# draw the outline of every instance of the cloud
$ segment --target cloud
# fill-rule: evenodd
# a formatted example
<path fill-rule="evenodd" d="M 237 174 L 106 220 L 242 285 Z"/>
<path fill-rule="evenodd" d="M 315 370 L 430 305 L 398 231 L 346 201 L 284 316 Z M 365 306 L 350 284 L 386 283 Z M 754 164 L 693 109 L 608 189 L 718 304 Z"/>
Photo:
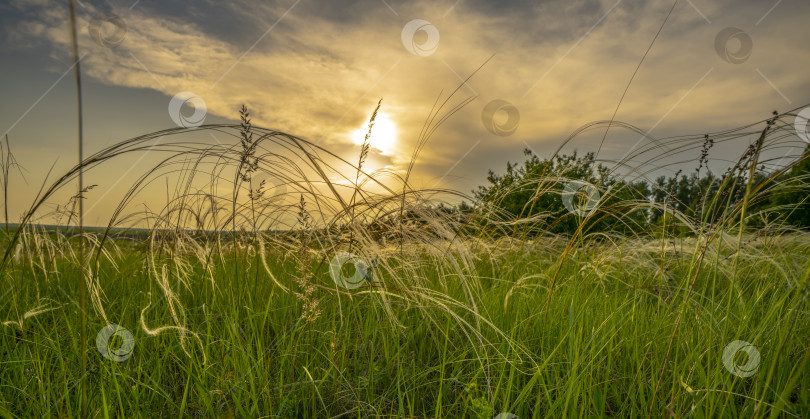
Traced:
<path fill-rule="evenodd" d="M 309 138 L 347 157 L 357 154 L 348 134 L 365 124 L 378 98 L 383 97 L 383 109 L 399 126 L 399 145 L 392 156 L 373 156 L 381 165 L 402 169 L 407 164 L 423 123 L 440 92 L 444 97 L 490 56 L 495 56 L 455 97 L 479 97 L 446 122 L 420 157 L 422 174 L 435 180 L 457 164 L 451 175 L 485 176 L 482 164 L 497 168 L 527 144 L 541 151 L 556 149 L 558 142 L 577 127 L 591 121 L 610 119 L 635 69 L 671 5 L 638 1 L 524 1 L 492 2 L 472 1 L 444 2 L 286 2 L 268 4 L 208 2 L 193 6 L 172 2 L 114 10 L 126 24 L 126 38 L 118 48 L 106 48 L 93 41 L 86 30 L 93 15 L 101 11 L 89 5 L 79 13 L 82 53 L 90 53 L 82 65 L 87 76 L 111 85 L 153 89 L 166 94 L 167 98 L 184 91 L 194 92 L 206 101 L 208 113 L 233 118 L 242 102 L 252 108 L 255 123 Z M 810 62 L 804 42 L 810 32 L 804 24 L 808 4 L 784 4 L 762 19 L 769 7 L 755 2 L 696 2 L 679 4 L 629 88 L 616 118 L 659 133 L 691 133 L 743 124 L 767 117 L 772 108 L 784 109 L 810 101 L 810 85 L 802 75 Z M 16 25 L 25 40 L 19 46 L 50 45 L 55 56 L 67 58 L 66 12 L 50 3 L 13 3 L 24 17 Z M 731 25 L 747 31 L 755 42 L 750 60 L 738 65 L 723 62 L 713 49 L 716 34 Z M 434 23 L 441 36 L 436 52 L 428 56 L 411 55 L 400 42 L 402 26 L 416 17 Z M 521 111 L 519 127 L 510 137 L 499 137 L 487 131 L 480 117 L 485 104 L 496 99 L 508 101 Z M 622 151 L 638 139 L 617 131 L 609 137 L 607 150 Z M 579 144 L 581 149 L 595 149 L 597 144 Z"/>

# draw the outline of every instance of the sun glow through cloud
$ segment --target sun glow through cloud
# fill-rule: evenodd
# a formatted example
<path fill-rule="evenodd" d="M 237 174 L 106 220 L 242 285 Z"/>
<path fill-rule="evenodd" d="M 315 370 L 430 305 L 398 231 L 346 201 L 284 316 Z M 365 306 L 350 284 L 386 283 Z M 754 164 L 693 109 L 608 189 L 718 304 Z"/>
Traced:
<path fill-rule="evenodd" d="M 397 127 L 388 114 L 379 111 L 376 118 L 369 141 L 371 147 L 380 151 L 384 155 L 389 155 L 393 153 L 397 140 Z M 354 143 L 358 145 L 362 145 L 368 132 L 368 124 L 364 125 L 351 133 L 351 138 Z"/>
<path fill-rule="evenodd" d="M 486 63 L 459 91 L 455 99 L 480 96 L 442 123 L 418 155 L 411 179 L 469 192 L 487 181 L 487 170 L 503 170 L 503 162 L 523 159 L 522 150 L 528 146 L 540 154 L 557 149 L 570 134 L 589 123 L 611 117 L 649 132 L 649 138 L 718 131 L 760 120 L 774 110 L 784 111 L 810 101 L 810 88 L 803 71 L 810 62 L 806 52 L 808 2 L 783 2 L 776 6 L 750 0 L 723 0 L 708 2 L 676 8 L 617 110 L 620 94 L 671 6 L 662 2 L 599 0 L 460 2 L 455 7 L 432 1 L 389 2 L 371 7 L 356 1 L 310 2 L 276 1 L 142 2 L 122 8 L 118 21 L 105 20 L 112 6 L 83 2 L 76 15 L 81 66 L 86 114 L 95 116 L 85 133 L 89 149 L 179 125 L 238 123 L 238 108 L 247 103 L 254 124 L 304 138 L 323 139 L 323 148 L 354 162 L 377 98 L 385 97 L 370 139 L 372 150 L 362 168 L 369 173 L 381 169 L 404 174 L 420 132 L 438 94 L 445 97 L 480 65 Z M 53 158 L 73 151 L 72 145 L 60 140 L 75 99 L 64 90 L 50 88 L 71 78 L 71 42 L 67 2 L 9 0 L 1 5 L 3 25 L 0 29 L 0 55 L 4 64 L 0 90 L 15 99 L 2 102 L 0 125 L 18 145 L 14 154 L 32 175 L 28 182 L 43 183 L 47 174 L 71 169 L 72 164 L 63 158 L 54 168 L 41 150 L 53 151 Z M 567 143 L 561 153 L 597 151 L 607 160 L 621 160 L 629 149 L 645 146 L 636 133 L 613 127 L 607 136 L 581 137 Z M 10 213 L 26 211 L 37 190 L 22 182 L 10 185 Z M 205 105 L 205 118 L 191 118 L 195 112 L 187 102 L 178 114 L 167 113 L 170 100 L 182 92 L 194 93 Z M 109 196 L 87 211 L 91 220 L 113 211 L 118 204 Z M 99 182 L 119 178 L 118 167 L 100 168 Z M 721 153 L 732 152 L 736 144 L 725 142 Z M 206 136 L 205 141 L 228 143 L 225 138 Z M 490 114 L 487 104 L 502 103 Z M 279 23 L 267 32 L 267 21 Z"/>

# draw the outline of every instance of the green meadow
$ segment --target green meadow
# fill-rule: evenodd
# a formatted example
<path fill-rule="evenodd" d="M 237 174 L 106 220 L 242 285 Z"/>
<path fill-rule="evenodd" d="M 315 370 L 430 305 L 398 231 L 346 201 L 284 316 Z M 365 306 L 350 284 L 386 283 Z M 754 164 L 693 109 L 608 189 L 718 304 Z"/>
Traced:
<path fill-rule="evenodd" d="M 521 417 L 787 417 L 807 417 L 810 411 L 807 291 L 810 240 L 800 235 L 784 235 L 750 243 L 740 253 L 721 241 L 635 239 L 578 243 L 573 249 L 564 238 L 526 242 L 507 239 L 483 242 L 430 241 L 417 246 L 383 248 L 371 282 L 351 291 L 337 288 L 321 260 L 327 256 L 323 248 L 296 249 L 267 241 L 260 251 L 255 243 L 224 243 L 222 253 L 205 253 L 193 243 L 175 241 L 161 249 L 169 254 L 159 267 L 149 263 L 149 247 L 124 243 L 102 258 L 93 274 L 103 285 L 103 316 L 91 304 L 83 311 L 76 288 L 77 269 L 69 254 L 75 243 L 40 241 L 41 247 L 28 250 L 6 269 L 7 290 L 0 303 L 5 326 L 0 337 L 2 414 L 6 417 L 75 417 L 81 402 L 81 385 L 86 383 L 88 407 L 91 417 L 492 417 L 505 411 Z M 96 334 L 110 322 L 129 330 L 135 345 L 116 360 L 105 358 L 96 347 Z M 743 378 L 724 366 L 724 348 L 735 339 L 750 342 L 760 354 L 752 375 Z M 81 370 L 80 318 L 87 320 L 87 371 Z M 742 351 L 733 357 L 733 365 L 746 366 L 750 355 Z M 110 352 L 122 347 L 126 335 L 109 338 Z M 307 276 L 309 293 L 295 281 Z"/>
<path fill-rule="evenodd" d="M 240 138 L 231 145 L 212 146 L 178 141 L 146 146 L 161 132 L 125 141 L 101 151 L 42 190 L 19 224 L 4 227 L 3 290 L 0 300 L 0 415 L 7 417 L 181 417 L 429 417 L 433 418 L 638 417 L 810 417 L 808 282 L 810 274 L 810 235 L 795 223 L 805 214 L 807 153 L 791 165 L 771 172 L 756 170 L 759 157 L 780 138 L 778 116 L 765 122 L 758 140 L 724 176 L 691 176 L 695 183 L 661 180 L 658 187 L 622 180 L 585 156 L 543 160 L 530 156 L 522 167 L 511 165 L 472 196 L 441 189 L 412 189 L 406 176 L 393 187 L 383 181 L 385 173 L 364 171 L 365 144 L 356 163 L 342 160 L 301 138 L 252 126 L 244 107 L 241 125 L 199 127 Z M 77 229 L 77 202 L 93 199 L 94 187 L 86 187 L 45 217 L 38 215 L 57 191 L 97 164 L 113 164 L 120 155 L 147 151 L 171 156 L 145 171 L 144 179 L 178 179 L 163 208 L 147 212 L 127 211 L 144 182 L 134 183 L 105 228 Z M 679 138 L 695 150 L 707 150 L 711 142 Z M 598 192 L 571 192 L 572 182 Z M 14 159 L 4 154 L 6 180 Z M 278 150 L 299 150 L 282 159 Z M 469 199 L 453 205 L 448 197 Z M 349 182 L 331 181 L 337 173 Z M 168 135 L 190 134 L 177 128 Z"/>

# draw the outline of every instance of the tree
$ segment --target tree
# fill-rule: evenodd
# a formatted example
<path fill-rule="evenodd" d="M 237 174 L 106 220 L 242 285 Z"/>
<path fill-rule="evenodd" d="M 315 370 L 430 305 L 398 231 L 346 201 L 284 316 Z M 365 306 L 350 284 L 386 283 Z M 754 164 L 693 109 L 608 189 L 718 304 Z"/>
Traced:
<path fill-rule="evenodd" d="M 802 157 L 791 169 L 787 174 L 778 179 L 770 197 L 770 204 L 777 209 L 782 215 L 782 219 L 788 224 L 801 228 L 810 228 L 810 145 L 805 148 Z"/>
<path fill-rule="evenodd" d="M 575 186 L 591 184 L 586 189 L 599 191 L 591 197 L 591 205 L 598 203 L 593 209 L 594 213 L 586 221 L 587 231 L 604 231 L 613 230 L 627 233 L 646 228 L 648 214 L 637 207 L 638 200 L 647 200 L 650 192 L 646 182 L 629 183 L 616 179 L 605 166 L 595 164 L 595 156 L 591 152 L 579 157 L 575 151 L 573 155 L 559 155 L 550 160 L 540 158 L 527 149 L 523 151 L 527 159 L 522 165 L 507 163 L 506 173 L 499 175 L 490 170 L 487 180 L 489 184 L 472 191 L 479 202 L 496 208 L 510 218 L 533 218 L 531 230 L 546 229 L 555 233 L 575 233 L 587 214 L 578 213 L 565 206 L 562 197 L 566 184 L 574 182 Z M 582 194 L 573 196 L 574 206 Z M 585 206 L 585 213 L 592 208 Z"/>

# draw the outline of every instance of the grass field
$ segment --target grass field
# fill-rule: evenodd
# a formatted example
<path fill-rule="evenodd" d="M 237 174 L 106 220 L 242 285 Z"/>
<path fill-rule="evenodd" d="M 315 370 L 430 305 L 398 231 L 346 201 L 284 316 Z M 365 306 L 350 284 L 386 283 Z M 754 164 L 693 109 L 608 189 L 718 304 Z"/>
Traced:
<path fill-rule="evenodd" d="M 713 142 L 748 141 L 748 147 L 722 177 L 703 177 L 712 187 L 682 212 L 669 199 L 659 202 L 625 193 L 632 182 L 596 183 L 585 196 L 567 190 L 595 167 L 548 166 L 491 194 L 467 210 L 437 204 L 471 198 L 455 190 L 413 187 L 411 176 L 418 155 L 437 126 L 469 101 L 433 110 L 405 172 L 363 169 L 370 145 L 364 143 L 353 163 L 316 144 L 283 132 L 252 127 L 246 107 L 241 109 L 242 124 L 165 130 L 126 140 L 94 153 L 41 189 L 18 224 L 4 226 L 0 312 L 0 417 L 392 417 L 439 418 L 634 417 L 810 417 L 810 316 L 806 307 L 810 281 L 810 234 L 784 223 L 800 202 L 763 206 L 777 193 L 806 200 L 807 174 L 784 177 L 810 154 L 770 171 L 757 169 L 781 158 L 760 158 L 796 139 L 786 112 L 749 126 L 707 135 L 679 136 L 644 145 L 616 166 L 642 177 L 665 166 L 659 160 L 677 152 L 700 155 L 697 177 Z M 102 164 L 120 168 L 122 156 L 158 156 L 156 164 L 134 164 L 138 176 L 124 185 L 83 185 L 63 204 L 59 194 Z M 118 193 L 107 227 L 86 229 L 81 226 L 83 201 Z M 6 211 L 10 172 L 19 168 L 6 141 L 0 160 Z M 183 138 L 215 133 L 232 141 L 215 145 Z M 153 188 L 166 195 L 165 204 L 143 198 Z M 522 194 L 517 210 L 510 213 L 500 205 Z M 631 168 L 634 157 L 654 155 Z M 564 235 L 551 230 L 563 225 L 570 229 Z"/>
<path fill-rule="evenodd" d="M 440 5 L 445 56 L 430 64 L 439 42 L 439 28 L 420 18 L 398 27 L 419 6 L 341 3 L 302 5 L 281 23 L 299 2 L 276 14 L 276 4 L 214 6 L 128 5 L 130 44 L 113 52 L 125 40 L 128 27 L 121 18 L 91 4 L 69 1 L 66 10 L 41 2 L 43 24 L 26 7 L 4 5 L 2 49 L 50 51 L 10 59 L 9 103 L 33 86 L 22 74 L 41 66 L 51 75 L 69 46 L 72 65 L 7 129 L 7 134 L 31 112 L 24 127 L 0 139 L 0 183 L 4 213 L 0 239 L 0 418 L 222 417 L 227 418 L 741 418 L 810 417 L 810 197 L 810 105 L 795 107 L 806 88 L 766 54 L 772 50 L 801 66 L 791 19 L 802 8 L 778 9 L 758 30 L 756 63 L 734 74 L 723 64 L 743 64 L 751 55 L 753 39 L 733 26 L 703 40 L 701 19 L 711 22 L 694 4 L 663 32 L 678 0 L 654 27 L 642 18 L 645 5 L 624 5 L 601 25 L 617 5 L 533 2 L 504 15 L 512 2 Z M 76 90 L 77 160 L 63 155 L 75 129 L 63 85 L 45 113 L 33 109 L 71 72 Z M 524 164 L 507 162 L 506 173 L 452 171 L 483 141 L 464 166 L 496 165 L 526 144 Z M 439 134 L 440 126 L 480 96 L 467 82 L 474 79 L 484 105 L 474 119 Z M 356 125 L 358 110 L 377 92 L 395 96 L 390 117 L 378 103 L 366 125 Z M 260 119 L 298 134 L 253 126 L 246 104 L 229 120 L 221 110 L 237 103 L 266 106 Z M 718 5 L 701 5 L 718 25 L 748 25 Z M 39 160 L 31 185 L 11 149 L 24 142 L 22 155 Z M 539 83 L 594 30 L 620 30 L 594 36 L 556 72 L 567 77 Z M 767 105 L 767 119 L 729 129 L 723 123 L 741 117 Z M 670 49 L 652 53 L 640 86 L 629 89 L 662 31 Z M 461 83 L 420 105 L 425 91 L 445 83 L 448 69 Z M 168 103 L 169 119 L 147 99 L 183 87 Z M 488 183 L 469 194 L 450 188 L 484 176 Z M 774 91 L 793 108 L 770 113 Z M 54 154 L 70 165 L 39 174 Z M 194 93 L 212 79 L 205 92 L 213 112 L 205 125 L 206 102 Z M 717 66 L 715 85 L 689 96 Z M 231 57 L 231 50 L 257 31 L 263 35 Z M 749 83 L 755 72 L 769 85 L 766 94 Z M 177 127 L 139 135 L 140 127 L 164 127 L 170 118 Z M 722 129 L 656 138 L 650 134 L 660 132 Z M 436 151 L 422 155 L 434 135 L 445 135 Z M 396 17 L 397 32 L 387 29 L 388 8 Z M 90 37 L 105 50 L 85 52 Z M 695 63 L 703 48 L 714 61 Z M 758 25 L 779 5 L 777 1 L 753 24 Z M 70 26 L 69 40 L 52 22 Z M 238 70 L 214 91 L 214 87 L 247 57 Z M 410 61 L 388 52 L 391 43 Z M 633 73 L 616 78 L 638 59 Z M 569 135 L 553 145 L 549 135 Z M 472 72 L 469 63 L 488 55 Z M 586 113 L 600 119 L 581 124 Z"/>
<path fill-rule="evenodd" d="M 804 301 L 810 261 L 810 240 L 802 235 L 787 235 L 753 240 L 737 255 L 734 241 L 697 242 L 693 239 L 606 239 L 581 242 L 566 251 L 567 240 L 450 242 L 436 239 L 418 246 L 378 248 L 379 261 L 369 284 L 350 291 L 335 286 L 327 267 L 328 252 L 312 244 L 306 251 L 291 238 L 257 237 L 249 241 L 220 243 L 221 253 L 197 241 L 154 243 L 152 247 L 126 242 L 114 245 L 92 274 L 104 283 L 103 310 L 108 320 L 132 333 L 134 348 L 120 353 L 119 362 L 102 356 L 95 346 L 95 334 L 108 324 L 95 308 L 85 312 L 90 333 L 88 371 L 80 370 L 80 308 L 76 286 L 77 270 L 69 255 L 78 246 L 68 240 L 40 240 L 38 248 L 23 248 L 6 274 L 7 287 L 0 301 L 2 319 L 0 389 L 2 415 L 73 417 L 78 408 L 80 383 L 87 382 L 90 416 L 249 417 L 491 417 L 506 411 L 521 417 L 613 417 L 620 416 L 773 417 L 810 415 L 810 378 L 808 374 L 810 321 Z M 759 364 L 744 366 L 754 373 L 747 378 L 724 367 L 723 349 L 734 340 L 748 341 L 760 352 Z M 302 272 L 309 272 L 310 290 L 300 290 L 298 297 L 283 291 L 284 286 L 297 289 Z M 110 338 L 112 350 L 123 345 L 126 334 Z M 732 360 L 740 367 L 749 362 L 743 351 Z M 306 313 L 306 301 L 317 301 L 317 308 Z"/>

